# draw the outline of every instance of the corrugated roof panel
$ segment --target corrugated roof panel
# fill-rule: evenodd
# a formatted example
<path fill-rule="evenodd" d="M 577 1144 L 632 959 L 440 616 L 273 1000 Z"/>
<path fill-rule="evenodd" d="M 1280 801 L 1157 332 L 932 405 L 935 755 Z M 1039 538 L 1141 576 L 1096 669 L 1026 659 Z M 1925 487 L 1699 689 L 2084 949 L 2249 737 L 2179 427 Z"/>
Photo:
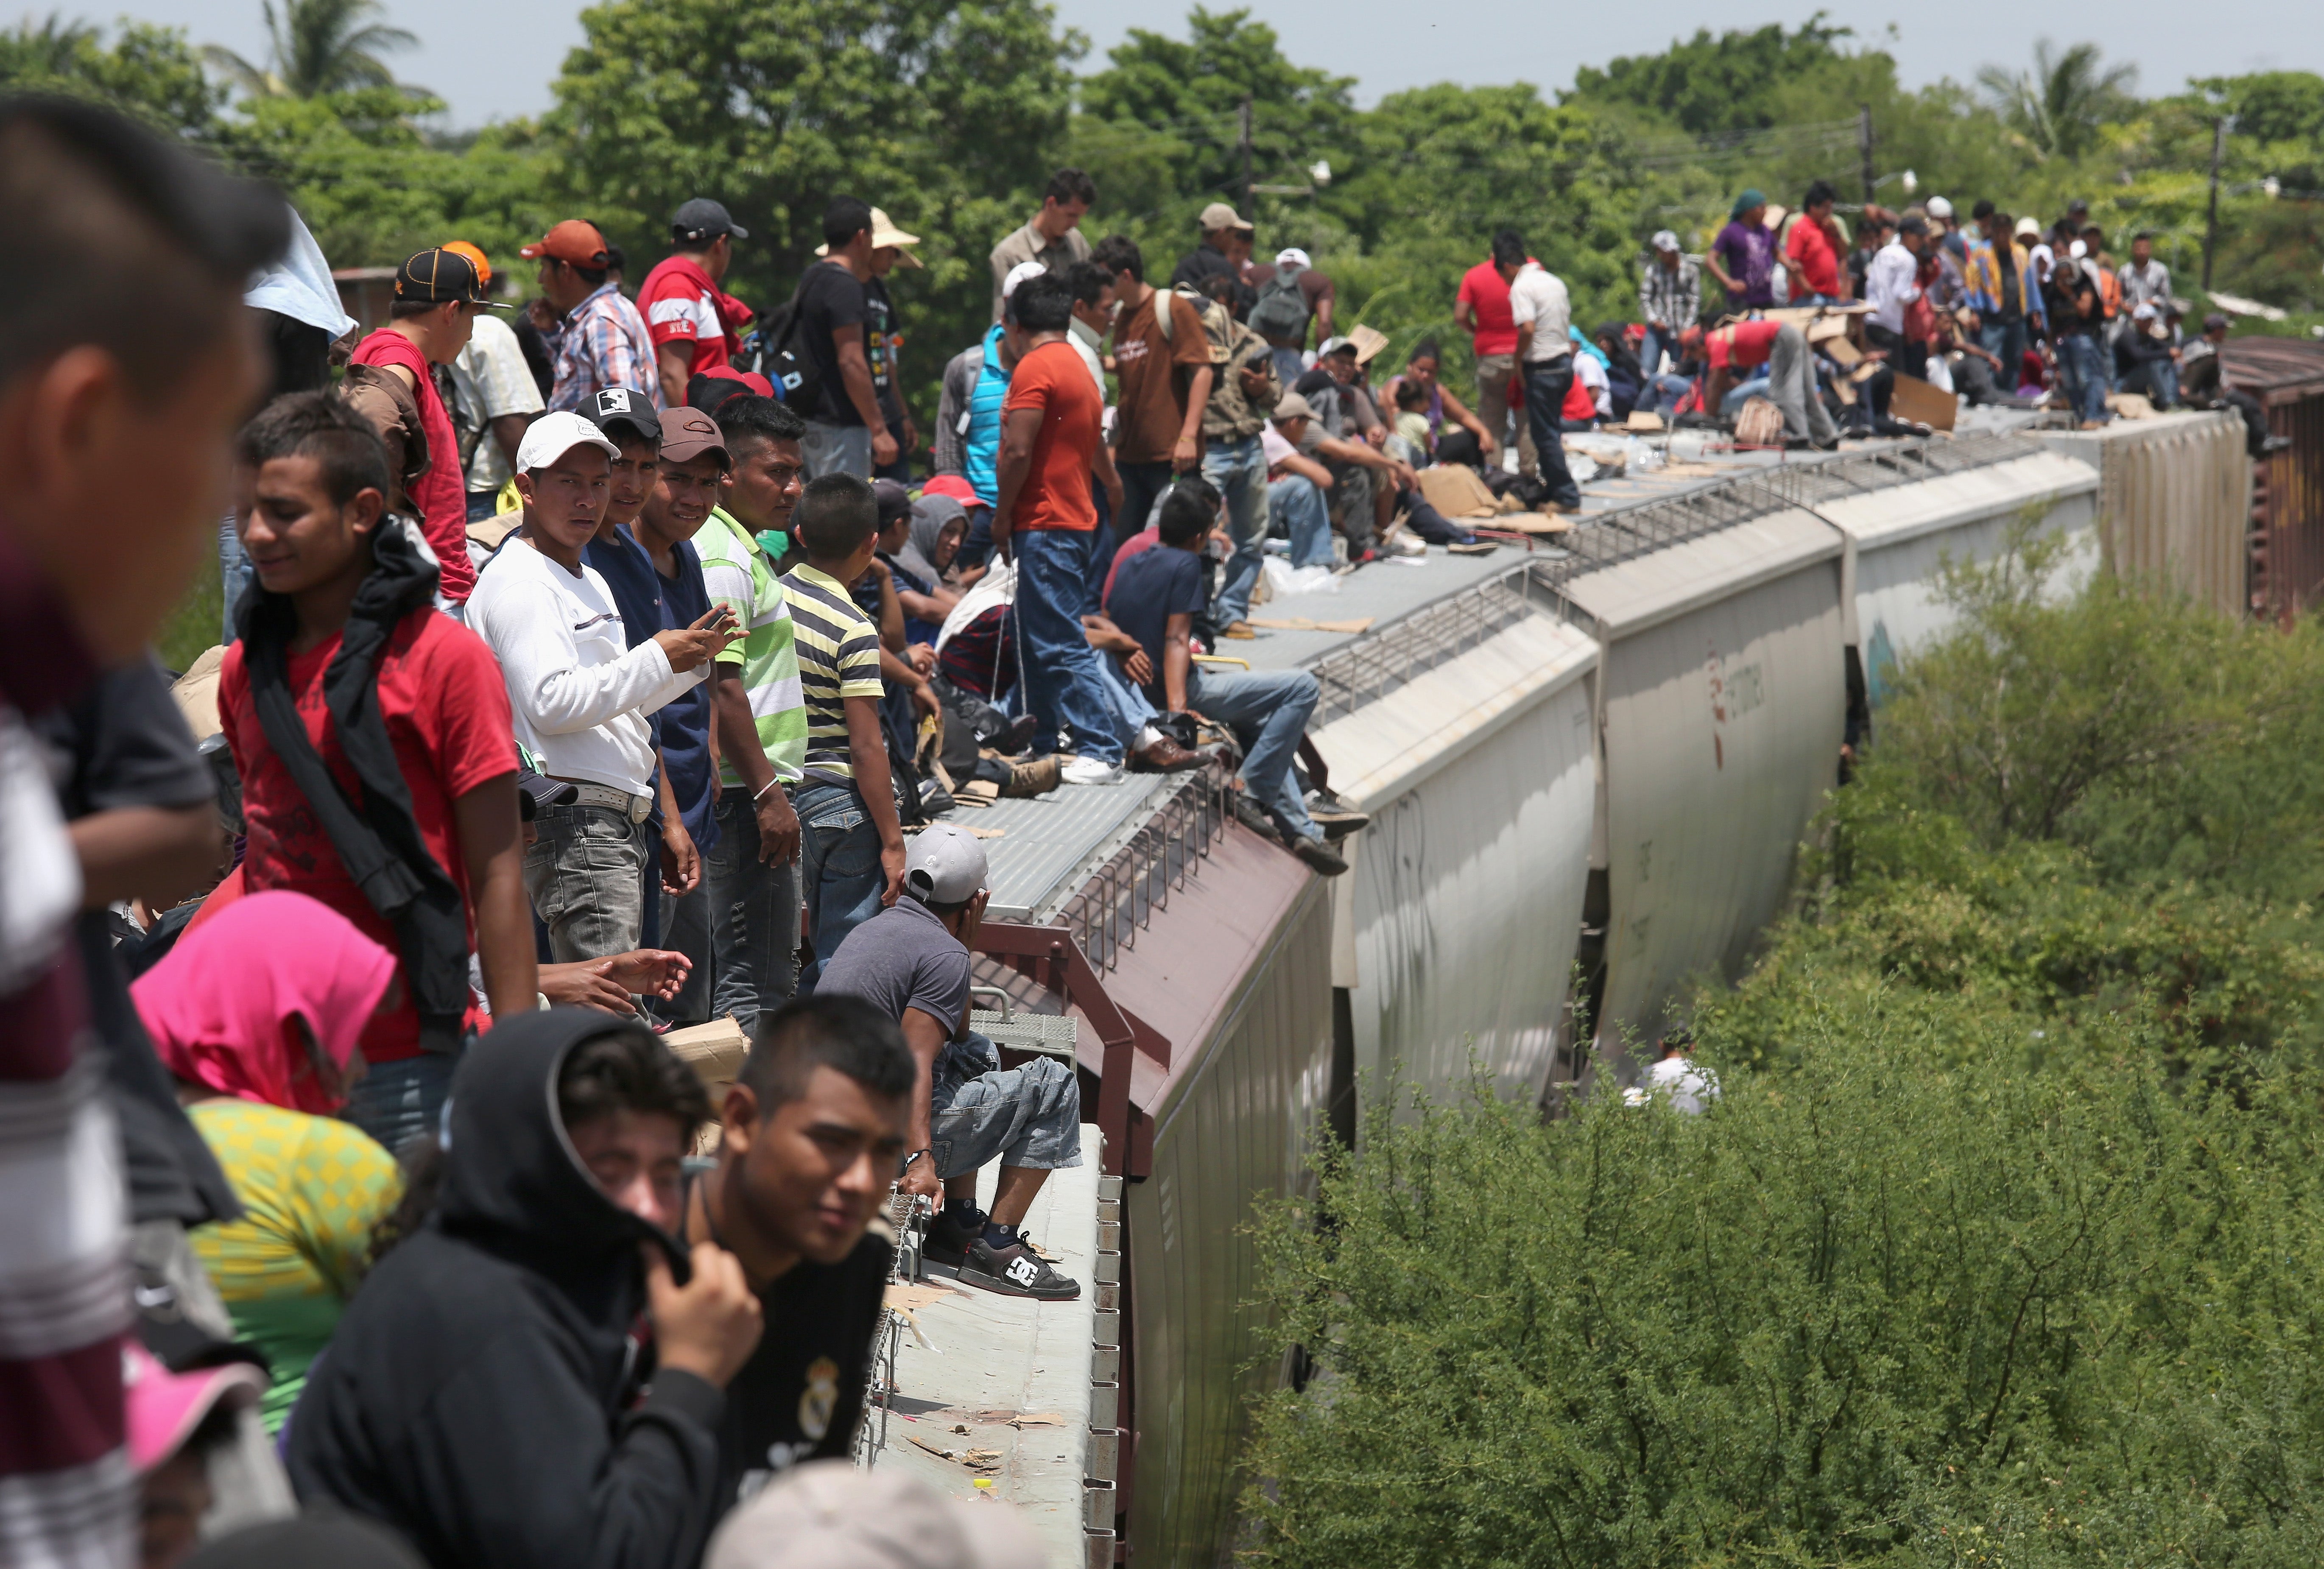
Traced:
<path fill-rule="evenodd" d="M 1563 595 L 1595 620 L 1603 641 L 1625 637 L 1708 603 L 1743 593 L 1754 585 L 1794 573 L 1804 565 L 1840 556 L 1844 540 L 1839 531 L 1808 511 L 1787 507 L 1655 551 L 1568 578 Z"/>
<path fill-rule="evenodd" d="M 2033 453 L 2001 463 L 1859 494 L 1837 496 L 1808 503 L 1816 514 L 1847 532 L 1859 548 L 1900 541 L 1922 533 L 1944 530 L 1973 519 L 2005 514 L 2021 508 L 2044 506 L 2066 496 L 2095 494 L 2099 483 L 2097 470 L 2084 462 L 2052 453 Z"/>
<path fill-rule="evenodd" d="M 973 828 L 1001 831 L 1002 838 L 987 844 L 991 888 L 991 912 L 996 918 L 1026 919 L 1055 900 L 1062 883 L 1102 860 L 1144 821 L 1157 796 L 1171 780 L 1171 775 L 1132 773 L 1121 785 L 1065 787 L 1044 798 L 1001 800 L 984 810 L 957 812 L 951 820 Z"/>

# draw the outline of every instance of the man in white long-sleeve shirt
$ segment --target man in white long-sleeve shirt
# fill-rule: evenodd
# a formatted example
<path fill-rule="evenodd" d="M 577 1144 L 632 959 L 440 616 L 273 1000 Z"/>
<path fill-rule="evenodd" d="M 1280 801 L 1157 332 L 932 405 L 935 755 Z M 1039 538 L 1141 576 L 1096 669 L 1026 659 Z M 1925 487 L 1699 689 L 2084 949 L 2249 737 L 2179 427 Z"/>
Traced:
<path fill-rule="evenodd" d="M 1867 300 L 1872 309 L 1867 322 L 1867 337 L 1872 347 L 1886 353 L 1893 368 L 1917 377 L 1926 373 L 1926 343 L 1912 343 L 1904 336 L 1904 313 L 1907 306 L 1922 296 L 1916 281 L 1922 254 L 1929 245 L 1926 220 L 1912 214 L 1899 223 L 1896 237 L 1875 254 L 1867 270 Z"/>
<path fill-rule="evenodd" d="M 590 420 L 558 411 L 530 426 L 518 452 L 516 484 L 523 503 L 523 525 L 488 563 L 469 602 L 468 623 L 497 657 L 508 688 L 516 738 L 544 773 L 576 785 L 576 800 L 537 814 L 538 837 L 526 852 L 524 880 L 535 913 L 548 928 L 554 960 L 569 964 L 635 949 L 641 937 L 643 874 L 655 848 L 646 823 L 655 787 L 655 758 L 648 716 L 702 679 L 713 657 L 740 635 L 728 611 L 717 607 L 686 630 L 666 630 L 630 649 L 620 613 L 605 582 L 582 558 L 610 497 L 610 463 L 619 451 Z"/>

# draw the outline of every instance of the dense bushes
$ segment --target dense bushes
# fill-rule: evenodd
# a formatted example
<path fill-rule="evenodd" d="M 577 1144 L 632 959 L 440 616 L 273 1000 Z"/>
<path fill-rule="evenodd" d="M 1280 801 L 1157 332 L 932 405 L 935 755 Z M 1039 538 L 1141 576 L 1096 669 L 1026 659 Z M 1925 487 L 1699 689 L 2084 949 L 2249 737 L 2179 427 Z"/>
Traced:
<path fill-rule="evenodd" d="M 1833 1012 L 1810 1047 L 1812 1070 L 1790 1077 L 1729 1074 L 1726 1096 L 1701 1119 L 1600 1100 L 1545 1130 L 1527 1108 L 1486 1103 L 1370 1125 L 1364 1158 L 1327 1160 L 1319 1201 L 1333 1224 L 1320 1241 L 1304 1213 L 1278 1211 L 1265 1232 L 1273 1302 L 1324 1371 L 1303 1393 L 1279 1392 L 1262 1408 L 1253 1453 L 1256 1562 L 1286 1565 L 1536 1564 L 1595 1568 L 1737 1563 L 2313 1563 L 2323 1547 L 2324 1369 L 2313 1361 L 2324 1310 L 2311 1285 L 2324 1259 L 2314 1082 L 2278 1066 L 2245 1065 L 2230 1088 L 2173 1091 L 2127 1029 L 2121 1056 L 2026 1076 L 2005 1040 L 1966 1061 L 1941 1061 L 1890 1036 L 1878 1017 Z"/>
<path fill-rule="evenodd" d="M 1726 1093 L 1698 1119 L 1597 1097 L 1555 1123 L 1486 1098 L 1369 1121 L 1361 1158 L 1327 1152 L 1314 1204 L 1273 1210 L 1262 1228 L 1268 1305 L 1318 1371 L 1259 1409 L 1246 1497 L 1252 1561 L 1274 1564 L 1810 1565 L 2310 1564 L 2324 1555 L 2324 1311 L 2313 1285 L 2324 1262 L 2324 1065 L 2318 1062 L 2319 730 L 2324 641 L 2221 623 L 2100 583 L 2067 604 L 2044 601 L 2039 559 L 1954 578 L 1962 631 L 1913 665 L 1877 722 L 1877 744 L 1803 872 L 1801 900 L 1742 984 L 1700 1005 L 1697 1029 Z"/>

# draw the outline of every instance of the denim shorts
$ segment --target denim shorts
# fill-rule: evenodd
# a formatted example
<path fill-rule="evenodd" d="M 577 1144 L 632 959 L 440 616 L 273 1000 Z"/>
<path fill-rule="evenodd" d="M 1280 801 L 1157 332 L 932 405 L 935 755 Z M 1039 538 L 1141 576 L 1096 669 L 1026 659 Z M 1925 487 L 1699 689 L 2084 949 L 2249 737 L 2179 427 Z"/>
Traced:
<path fill-rule="evenodd" d="M 1014 1068 L 1001 1068 L 990 1041 L 973 1034 L 964 1042 L 947 1048 L 938 1061 L 932 1094 L 931 1150 L 939 1180 L 973 1173 L 997 1159 L 1004 1166 L 1040 1169 L 1071 1168 L 1081 1165 L 1079 1084 L 1074 1070 L 1057 1058 L 1038 1056 Z M 994 1065 L 982 1073 L 964 1075 L 980 1058 Z"/>

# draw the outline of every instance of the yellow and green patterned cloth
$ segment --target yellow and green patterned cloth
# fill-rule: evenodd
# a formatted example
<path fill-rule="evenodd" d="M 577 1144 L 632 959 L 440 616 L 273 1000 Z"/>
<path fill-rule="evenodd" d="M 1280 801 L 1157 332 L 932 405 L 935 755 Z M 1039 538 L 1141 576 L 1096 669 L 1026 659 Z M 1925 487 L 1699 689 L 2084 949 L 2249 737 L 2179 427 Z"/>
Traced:
<path fill-rule="evenodd" d="M 235 1223 L 198 1227 L 189 1239 L 231 1314 L 238 1336 L 257 1345 L 270 1360 L 273 1378 L 261 1407 L 269 1433 L 279 1431 L 301 1389 L 309 1366 L 328 1341 L 367 1264 L 373 1227 L 394 1206 L 401 1189 L 395 1160 L 377 1143 L 349 1123 L 270 1105 L 214 1098 L 195 1103 L 189 1113 L 226 1174 L 246 1214 Z"/>

